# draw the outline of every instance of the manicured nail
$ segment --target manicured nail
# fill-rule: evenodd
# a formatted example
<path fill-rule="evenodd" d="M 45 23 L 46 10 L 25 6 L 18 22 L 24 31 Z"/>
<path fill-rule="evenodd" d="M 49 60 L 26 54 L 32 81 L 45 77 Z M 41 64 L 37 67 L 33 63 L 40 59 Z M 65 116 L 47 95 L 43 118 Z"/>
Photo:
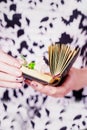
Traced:
<path fill-rule="evenodd" d="M 23 81 L 23 77 L 19 77 L 15 79 L 17 80 L 15 81 L 22 82 Z"/>

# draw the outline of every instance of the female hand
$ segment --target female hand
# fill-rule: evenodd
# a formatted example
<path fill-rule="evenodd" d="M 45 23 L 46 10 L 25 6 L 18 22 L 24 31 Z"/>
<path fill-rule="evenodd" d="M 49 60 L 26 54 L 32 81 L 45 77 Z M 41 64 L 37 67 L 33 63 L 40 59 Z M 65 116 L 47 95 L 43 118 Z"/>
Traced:
<path fill-rule="evenodd" d="M 23 81 L 22 73 L 20 69 L 21 65 L 18 60 L 8 55 L 1 50 L 0 51 L 0 87 L 8 87 L 12 88 L 21 87 L 22 86 L 21 82 Z"/>
<path fill-rule="evenodd" d="M 34 81 L 30 82 L 28 80 L 27 83 L 29 82 L 29 83 L 33 89 L 34 88 L 36 90 L 49 96 L 56 97 L 63 97 L 68 93 L 73 90 L 77 90 L 81 89 L 81 88 L 86 86 L 87 84 L 87 68 L 81 69 L 72 68 L 69 72 L 69 73 L 66 79 L 62 85 L 57 87 L 55 87 L 47 85 L 45 86 L 39 83 Z"/>

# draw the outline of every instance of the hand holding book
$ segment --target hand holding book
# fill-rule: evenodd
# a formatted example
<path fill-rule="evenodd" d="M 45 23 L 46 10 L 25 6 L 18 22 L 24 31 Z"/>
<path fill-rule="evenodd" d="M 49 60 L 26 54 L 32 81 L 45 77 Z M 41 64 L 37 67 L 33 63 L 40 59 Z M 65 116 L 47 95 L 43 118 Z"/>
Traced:
<path fill-rule="evenodd" d="M 35 90 L 40 92 L 41 93 L 45 94 L 49 96 L 56 97 L 62 97 L 66 96 L 69 92 L 73 90 L 77 91 L 81 89 L 82 88 L 87 86 L 87 68 L 80 69 L 72 68 L 71 68 L 68 74 L 68 75 L 63 83 L 58 87 L 54 87 L 51 85 L 42 85 L 41 83 L 34 81 L 29 82 L 27 79 L 27 83 L 29 83 L 34 90 L 35 88 Z"/>
<path fill-rule="evenodd" d="M 70 69 L 77 57 L 79 52 L 79 48 L 71 48 L 70 45 L 60 44 L 53 44 L 55 45 L 50 45 L 48 49 L 49 63 L 50 72 L 49 75 L 44 73 L 39 72 L 39 71 L 34 69 L 34 65 L 36 64 L 32 63 L 31 65 L 33 66 L 33 69 L 29 67 L 30 64 L 24 64 L 21 69 L 25 78 L 25 79 L 34 80 L 44 85 L 48 85 L 47 84 L 54 86 L 57 86 L 61 84 L 64 80 Z"/>
<path fill-rule="evenodd" d="M 36 90 L 49 96 L 58 97 L 62 97 L 66 95 L 66 94 L 72 90 L 78 90 L 86 86 L 87 86 L 87 68 L 80 69 L 72 68 L 72 66 L 77 57 L 79 52 L 79 48 L 74 48 L 74 49 L 67 45 L 61 44 L 63 45 L 58 44 L 60 45 L 51 45 L 48 50 L 49 59 L 49 63 L 50 73 L 49 75 L 42 73 L 41 73 L 36 70 L 34 70 L 34 65 L 36 64 L 32 65 L 32 64 L 28 66 L 24 65 L 21 69 L 25 78 L 25 82 L 29 84 Z M 32 67 L 30 66 L 33 66 L 33 69 L 31 69 Z M 57 87 L 54 87 L 55 86 Z"/>

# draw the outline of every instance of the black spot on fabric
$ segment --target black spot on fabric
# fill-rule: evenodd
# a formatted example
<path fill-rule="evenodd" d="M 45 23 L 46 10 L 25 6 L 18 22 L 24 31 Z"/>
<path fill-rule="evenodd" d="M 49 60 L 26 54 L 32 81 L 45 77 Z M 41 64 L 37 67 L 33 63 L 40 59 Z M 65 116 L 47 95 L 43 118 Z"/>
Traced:
<path fill-rule="evenodd" d="M 64 44 L 71 43 L 73 40 L 74 39 L 70 37 L 70 35 L 65 32 L 63 33 L 62 34 L 60 39 L 59 37 L 59 42 Z"/>
<path fill-rule="evenodd" d="M 76 124 L 72 124 L 73 128 L 75 125 Z"/>
<path fill-rule="evenodd" d="M 23 48 L 28 49 L 28 46 L 26 41 L 22 41 L 20 45 L 20 48 L 18 49 L 19 53 L 21 53 Z"/>
<path fill-rule="evenodd" d="M 35 127 L 35 123 L 32 121 L 31 120 L 31 124 L 33 128 Z"/>
<path fill-rule="evenodd" d="M 32 3 L 32 0 L 29 0 L 29 3 Z"/>
<path fill-rule="evenodd" d="M 14 88 L 13 93 L 13 95 L 16 99 L 18 97 L 17 94 L 16 90 Z"/>
<path fill-rule="evenodd" d="M 85 120 L 84 122 L 83 120 L 82 123 L 85 127 L 86 123 Z"/>
<path fill-rule="evenodd" d="M 38 95 L 34 96 L 36 97 L 34 103 L 37 103 L 38 101 Z"/>
<path fill-rule="evenodd" d="M 48 59 L 44 56 L 43 55 L 43 59 L 48 66 L 49 62 Z"/>
<path fill-rule="evenodd" d="M 60 120 L 62 121 L 63 119 L 64 118 L 60 116 L 59 119 Z"/>
<path fill-rule="evenodd" d="M 49 24 L 50 28 L 53 28 L 53 24 L 51 23 Z"/>
<path fill-rule="evenodd" d="M 64 113 L 66 111 L 64 109 L 60 111 L 60 113 Z"/>
<path fill-rule="evenodd" d="M 40 29 L 44 26 L 40 25 L 42 26 L 39 26 L 39 30 Z"/>
<path fill-rule="evenodd" d="M 12 119 L 11 122 L 15 122 L 15 119 Z"/>
<path fill-rule="evenodd" d="M 57 9 L 58 8 L 58 4 L 57 4 L 53 2 L 50 3 L 51 6 L 56 5 Z"/>
<path fill-rule="evenodd" d="M 64 0 L 61 0 L 61 4 L 64 4 Z"/>
<path fill-rule="evenodd" d="M 29 0 L 28 3 L 30 4 L 33 3 L 36 7 L 37 4 L 34 0 L 34 2 L 31 0 Z"/>
<path fill-rule="evenodd" d="M 26 84 L 24 84 L 23 88 L 24 86 L 24 89 L 28 88 L 28 85 Z"/>
<path fill-rule="evenodd" d="M 80 101 L 82 97 L 82 95 L 83 89 L 81 89 L 77 91 L 73 91 L 73 96 L 74 96 L 76 101 Z"/>
<path fill-rule="evenodd" d="M 72 14 L 69 18 L 69 20 L 65 20 L 62 16 L 62 21 L 67 25 L 71 23 L 71 21 L 72 23 L 75 18 L 76 20 L 80 12 L 76 9 L 74 10 L 73 10 Z"/>
<path fill-rule="evenodd" d="M 35 115 L 40 118 L 41 116 L 41 115 L 38 109 L 37 108 L 34 112 Z"/>
<path fill-rule="evenodd" d="M 3 103 L 4 109 L 6 112 L 7 110 L 7 105 Z"/>
<path fill-rule="evenodd" d="M 47 31 L 47 27 L 44 27 L 44 30 Z"/>
<path fill-rule="evenodd" d="M 19 89 L 20 94 L 23 96 L 23 93 L 21 89 Z"/>
<path fill-rule="evenodd" d="M 51 5 L 51 6 L 55 3 L 53 2 L 49 4 Z"/>
<path fill-rule="evenodd" d="M 87 17 L 83 15 L 81 15 L 82 17 L 80 21 L 79 28 L 80 29 L 82 30 L 81 33 L 85 32 L 86 35 L 87 33 L 87 25 L 84 25 L 84 20 L 86 20 L 87 22 Z"/>
<path fill-rule="evenodd" d="M 67 127 L 65 126 L 61 128 L 59 129 L 61 130 L 67 130 Z"/>
<path fill-rule="evenodd" d="M 81 49 L 81 54 L 79 55 L 84 55 L 85 51 L 87 48 L 87 42 L 86 42 Z"/>
<path fill-rule="evenodd" d="M 45 109 L 47 116 L 49 116 L 50 112 L 48 109 Z"/>
<path fill-rule="evenodd" d="M 29 103 L 29 99 L 27 97 L 26 102 L 28 105 Z"/>
<path fill-rule="evenodd" d="M 26 19 L 27 24 L 29 27 L 30 23 L 30 21 L 27 17 Z"/>
<path fill-rule="evenodd" d="M 77 10 L 76 8 L 74 11 L 73 9 L 72 15 L 69 16 L 69 20 L 66 20 L 66 19 L 62 17 L 62 21 L 67 25 L 71 25 L 69 24 L 71 23 L 75 20 L 73 19 L 77 19 L 79 15 L 80 17 L 81 15 L 81 19 L 79 24 L 79 28 L 80 30 L 81 28 L 83 33 L 85 31 L 87 35 L 87 25 L 84 25 L 84 20 L 86 20 L 87 22 L 87 16 L 85 16 L 82 12 Z"/>
<path fill-rule="evenodd" d="M 70 96 L 63 96 L 67 99 L 70 99 L 72 97 Z"/>
<path fill-rule="evenodd" d="M 19 37 L 23 35 L 24 34 L 24 30 L 23 29 L 19 29 L 21 30 L 18 30 L 17 35 L 17 37 Z"/>
<path fill-rule="evenodd" d="M 34 52 L 32 48 L 28 51 L 32 54 L 34 54 Z"/>
<path fill-rule="evenodd" d="M 11 4 L 10 7 L 11 12 L 12 10 L 15 11 L 16 11 L 16 4 Z"/>
<path fill-rule="evenodd" d="M 18 108 L 21 108 L 22 106 L 22 104 L 20 104 L 19 103 Z"/>
<path fill-rule="evenodd" d="M 41 50 L 44 46 L 44 44 L 39 46 Z"/>
<path fill-rule="evenodd" d="M 12 125 L 9 127 L 12 129 L 14 129 L 14 126 Z"/>
<path fill-rule="evenodd" d="M 8 51 L 8 53 L 11 57 L 12 56 L 12 52 L 10 51 Z"/>
<path fill-rule="evenodd" d="M 2 2 L 7 3 L 7 0 L 0 0 L 0 4 Z"/>
<path fill-rule="evenodd" d="M 20 114 L 20 112 L 18 111 L 15 113 Z"/>
<path fill-rule="evenodd" d="M 7 115 L 3 117 L 3 120 L 8 119 L 8 116 Z"/>
<path fill-rule="evenodd" d="M 81 2 L 83 0 L 76 0 L 77 2 Z"/>
<path fill-rule="evenodd" d="M 73 126 L 72 130 L 74 130 L 74 129 L 76 126 L 78 130 L 80 130 L 80 126 L 76 124 L 72 124 L 72 128 Z"/>
<path fill-rule="evenodd" d="M 45 22 L 49 20 L 49 17 L 46 17 L 42 18 L 40 22 Z"/>
<path fill-rule="evenodd" d="M 39 44 L 35 42 L 34 41 L 33 46 L 37 46 Z"/>
<path fill-rule="evenodd" d="M 44 124 L 47 125 L 48 125 L 52 122 L 48 121 Z"/>
<path fill-rule="evenodd" d="M 73 120 L 77 120 L 81 118 L 83 116 L 81 115 L 77 115 L 76 118 L 75 116 Z"/>
<path fill-rule="evenodd" d="M 41 2 L 43 2 L 43 0 L 38 0 Z"/>
<path fill-rule="evenodd" d="M 7 90 L 3 93 L 3 97 L 0 99 L 3 101 L 10 101 L 11 99 L 9 96 L 9 91 Z"/>
<path fill-rule="evenodd" d="M 7 28 L 10 27 L 14 28 L 15 24 L 16 25 L 20 27 L 21 27 L 21 21 L 20 23 L 21 15 L 22 14 L 15 13 L 14 15 L 13 13 L 12 19 L 9 19 L 5 13 L 4 16 L 4 20 L 5 20 L 7 24 L 6 25 Z"/>
<path fill-rule="evenodd" d="M 44 104 L 47 98 L 47 96 L 43 97 L 43 104 Z"/>

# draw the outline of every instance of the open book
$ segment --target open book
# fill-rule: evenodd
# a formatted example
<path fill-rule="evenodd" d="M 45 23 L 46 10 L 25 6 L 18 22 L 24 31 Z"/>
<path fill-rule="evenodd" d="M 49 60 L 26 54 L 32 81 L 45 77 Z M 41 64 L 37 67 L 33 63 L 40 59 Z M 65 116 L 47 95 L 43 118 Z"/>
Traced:
<path fill-rule="evenodd" d="M 53 85 L 51 86 L 56 86 L 61 84 L 67 75 L 70 69 L 75 61 L 77 57 L 79 52 L 79 48 L 77 47 L 76 49 L 74 46 L 74 48 L 67 44 L 68 45 L 62 44 L 54 44 L 53 46 L 53 44 L 49 46 L 48 49 L 48 57 L 50 58 L 48 58 L 50 73 L 48 74 L 37 71 L 39 70 L 32 69 L 28 67 L 25 65 L 23 65 L 21 69 L 23 73 L 24 78 L 31 80 L 34 80 L 41 83 L 45 85 L 48 84 Z"/>

